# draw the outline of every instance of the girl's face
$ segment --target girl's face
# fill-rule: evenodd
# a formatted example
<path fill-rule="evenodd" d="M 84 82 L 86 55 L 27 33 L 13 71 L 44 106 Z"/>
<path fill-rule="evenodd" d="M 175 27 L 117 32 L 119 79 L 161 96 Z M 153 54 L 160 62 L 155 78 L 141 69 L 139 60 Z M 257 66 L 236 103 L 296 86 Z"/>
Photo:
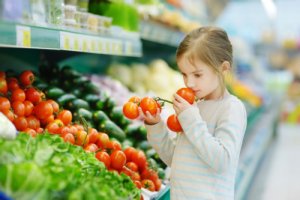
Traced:
<path fill-rule="evenodd" d="M 178 61 L 178 65 L 183 77 L 186 87 L 191 88 L 195 93 L 195 94 L 199 99 L 212 100 L 220 98 L 221 94 L 221 88 L 220 81 L 217 75 L 213 70 L 213 69 L 199 59 L 196 59 L 194 63 L 196 65 L 192 65 L 189 61 L 186 56 L 182 56 Z"/>

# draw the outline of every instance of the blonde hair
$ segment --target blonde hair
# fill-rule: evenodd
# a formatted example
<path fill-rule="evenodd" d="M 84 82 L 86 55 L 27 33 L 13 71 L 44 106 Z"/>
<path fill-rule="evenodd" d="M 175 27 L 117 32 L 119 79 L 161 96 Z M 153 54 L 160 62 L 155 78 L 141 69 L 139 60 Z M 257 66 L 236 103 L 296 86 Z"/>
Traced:
<path fill-rule="evenodd" d="M 199 59 L 213 69 L 214 72 L 218 75 L 222 89 L 222 93 L 224 93 L 225 87 L 225 79 L 221 70 L 220 71 L 220 67 L 224 61 L 228 61 L 231 67 L 233 61 L 232 50 L 232 46 L 227 34 L 223 29 L 217 27 L 208 26 L 202 27 L 194 30 L 189 33 L 181 42 L 176 52 L 176 56 L 177 62 L 184 55 L 186 55 L 190 63 L 195 67 L 195 59 Z"/>

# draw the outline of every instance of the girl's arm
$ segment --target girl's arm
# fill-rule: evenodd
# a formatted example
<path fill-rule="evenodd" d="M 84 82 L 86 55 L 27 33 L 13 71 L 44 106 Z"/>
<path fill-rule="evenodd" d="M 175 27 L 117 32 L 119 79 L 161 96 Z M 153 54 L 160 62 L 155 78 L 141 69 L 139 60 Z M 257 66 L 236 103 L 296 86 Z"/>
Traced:
<path fill-rule="evenodd" d="M 195 150 L 201 159 L 217 172 L 223 172 L 230 168 L 237 163 L 247 122 L 245 109 L 243 105 L 240 101 L 231 101 L 224 107 L 225 109 L 221 111 L 214 111 L 218 115 L 220 115 L 214 134 L 209 133 L 206 122 L 202 118 L 197 107 L 191 107 L 185 110 L 179 114 L 178 118 L 186 136 L 188 140 L 192 145 Z"/>
<path fill-rule="evenodd" d="M 175 138 L 171 138 L 165 125 L 162 121 L 154 125 L 148 125 L 144 124 L 147 130 L 147 137 L 149 142 L 155 150 L 166 165 L 171 166 L 172 159 L 175 147 L 176 142 Z"/>

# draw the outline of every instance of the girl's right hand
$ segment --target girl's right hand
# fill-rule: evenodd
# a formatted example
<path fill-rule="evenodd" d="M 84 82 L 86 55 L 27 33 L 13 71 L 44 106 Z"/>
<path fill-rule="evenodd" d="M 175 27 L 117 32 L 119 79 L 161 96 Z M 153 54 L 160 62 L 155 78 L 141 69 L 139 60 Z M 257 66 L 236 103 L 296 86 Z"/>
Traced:
<path fill-rule="evenodd" d="M 155 115 L 151 115 L 149 111 L 146 111 L 146 114 L 144 113 L 140 107 L 137 109 L 139 110 L 139 114 L 144 120 L 145 124 L 149 125 L 153 125 L 159 123 L 161 121 L 160 110 L 158 107 L 156 114 Z"/>

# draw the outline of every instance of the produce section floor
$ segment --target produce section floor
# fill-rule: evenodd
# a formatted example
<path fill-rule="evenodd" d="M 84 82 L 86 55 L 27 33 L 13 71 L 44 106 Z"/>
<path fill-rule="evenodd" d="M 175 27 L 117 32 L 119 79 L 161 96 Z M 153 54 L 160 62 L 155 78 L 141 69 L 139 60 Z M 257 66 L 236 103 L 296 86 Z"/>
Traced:
<path fill-rule="evenodd" d="M 278 127 L 277 136 L 272 143 L 259 167 L 256 172 L 256 175 L 253 180 L 246 196 L 245 200 L 300 200 L 300 125 L 296 125 L 280 124 Z"/>

